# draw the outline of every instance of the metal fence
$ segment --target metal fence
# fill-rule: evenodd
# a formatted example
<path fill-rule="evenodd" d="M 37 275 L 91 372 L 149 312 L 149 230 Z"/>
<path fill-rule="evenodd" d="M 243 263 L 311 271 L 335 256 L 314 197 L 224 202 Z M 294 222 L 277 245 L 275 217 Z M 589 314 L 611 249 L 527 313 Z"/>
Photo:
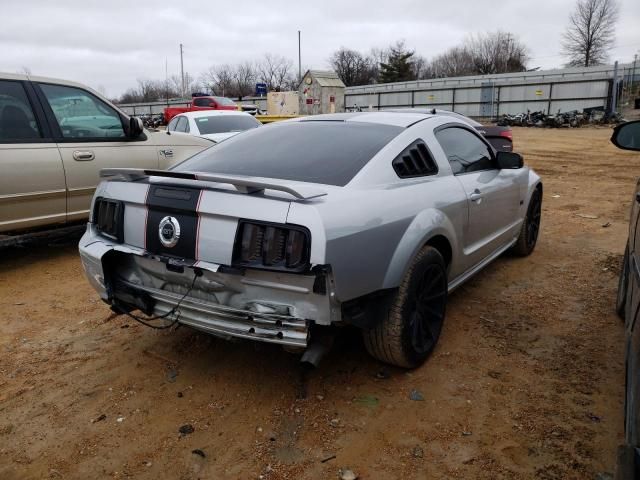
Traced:
<path fill-rule="evenodd" d="M 609 108 L 613 92 L 614 66 L 593 67 L 493 75 L 446 78 L 353 87 L 348 87 L 345 92 L 345 104 L 347 109 L 359 108 L 377 110 L 407 107 L 422 107 L 452 110 L 471 117 L 496 117 L 505 113 L 517 114 L 528 110 L 549 112 L 577 110 L 594 107 Z M 617 79 L 628 82 L 633 79 L 632 64 L 619 66 Z M 640 80 L 640 74 L 636 74 L 635 80 Z"/>

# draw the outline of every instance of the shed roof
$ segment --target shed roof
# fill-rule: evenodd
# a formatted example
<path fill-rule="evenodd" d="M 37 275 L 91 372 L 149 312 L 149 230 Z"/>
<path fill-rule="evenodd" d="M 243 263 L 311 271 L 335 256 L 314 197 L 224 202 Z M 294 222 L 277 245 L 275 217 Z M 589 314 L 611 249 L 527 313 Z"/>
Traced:
<path fill-rule="evenodd" d="M 345 88 L 346 86 L 338 76 L 336 72 L 332 71 L 314 70 L 308 70 L 303 77 L 310 75 L 319 83 L 321 87 L 340 87 Z"/>

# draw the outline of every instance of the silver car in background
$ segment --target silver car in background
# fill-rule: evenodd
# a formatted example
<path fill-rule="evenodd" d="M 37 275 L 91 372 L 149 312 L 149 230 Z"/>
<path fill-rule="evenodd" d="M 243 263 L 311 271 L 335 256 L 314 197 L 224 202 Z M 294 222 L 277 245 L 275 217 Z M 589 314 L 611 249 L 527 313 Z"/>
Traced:
<path fill-rule="evenodd" d="M 107 169 L 95 195 L 91 220 L 79 247 L 88 280 L 115 311 L 129 314 L 145 322 L 178 322 L 224 337 L 238 337 L 305 348 L 332 325 L 354 325 L 362 330 L 367 351 L 382 361 L 409 368 L 419 366 L 435 348 L 444 320 L 447 295 L 508 249 L 525 256 L 533 251 L 539 231 L 543 183 L 516 152 L 496 152 L 470 124 L 453 115 L 393 112 L 370 112 L 323 115 L 286 121 L 245 132 L 166 171 L 134 169 Z M 138 309 L 151 317 L 139 317 L 131 312 Z"/>

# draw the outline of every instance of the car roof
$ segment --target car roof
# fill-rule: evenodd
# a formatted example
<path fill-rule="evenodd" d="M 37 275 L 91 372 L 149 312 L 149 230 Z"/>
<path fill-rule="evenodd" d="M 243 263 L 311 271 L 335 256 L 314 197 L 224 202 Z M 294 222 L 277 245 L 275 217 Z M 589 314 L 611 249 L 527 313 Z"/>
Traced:
<path fill-rule="evenodd" d="M 315 115 L 307 117 L 301 117 L 293 120 L 303 122 L 311 122 L 324 121 L 372 123 L 395 126 L 406 128 L 416 123 L 434 116 L 434 115 L 417 112 L 398 112 L 377 111 L 373 112 L 358 112 L 327 114 Z"/>
<path fill-rule="evenodd" d="M 0 72 L 0 79 L 18 80 L 25 81 L 30 81 L 46 83 L 52 83 L 69 86 L 78 87 L 84 89 L 89 89 L 93 92 L 95 91 L 84 84 L 67 80 L 57 78 L 47 77 L 40 76 L 15 73 Z"/>
<path fill-rule="evenodd" d="M 227 116 L 231 115 L 240 116 L 247 116 L 254 117 L 248 113 L 241 111 L 237 110 L 202 110 L 198 111 L 185 112 L 178 115 L 183 116 L 189 118 L 197 118 L 215 116 Z"/>
<path fill-rule="evenodd" d="M 482 124 L 462 114 L 452 111 L 440 109 L 429 108 L 411 107 L 401 108 L 386 110 L 385 111 L 389 112 L 402 113 L 406 113 L 410 112 L 427 114 L 440 116 L 444 115 L 448 115 L 460 119 L 462 119 L 467 122 L 474 126 L 482 126 Z"/>

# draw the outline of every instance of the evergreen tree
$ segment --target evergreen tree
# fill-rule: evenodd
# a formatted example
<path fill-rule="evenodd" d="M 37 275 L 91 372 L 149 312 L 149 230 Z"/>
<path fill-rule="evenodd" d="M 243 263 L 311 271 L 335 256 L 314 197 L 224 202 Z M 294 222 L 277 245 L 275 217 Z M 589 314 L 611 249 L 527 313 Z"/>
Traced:
<path fill-rule="evenodd" d="M 415 72 L 412 59 L 414 52 L 406 49 L 403 42 L 400 42 L 390 48 L 386 63 L 381 61 L 378 81 L 381 83 L 388 83 L 415 80 Z"/>

